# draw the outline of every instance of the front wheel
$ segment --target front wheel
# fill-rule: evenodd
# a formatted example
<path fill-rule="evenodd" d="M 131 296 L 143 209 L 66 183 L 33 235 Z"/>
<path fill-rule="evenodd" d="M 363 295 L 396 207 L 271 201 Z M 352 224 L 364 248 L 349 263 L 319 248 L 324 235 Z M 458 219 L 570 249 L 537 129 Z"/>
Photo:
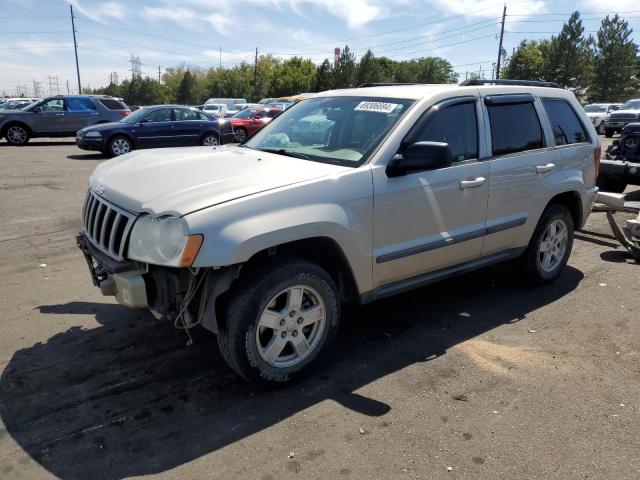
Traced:
<path fill-rule="evenodd" d="M 551 282 L 561 274 L 565 267 L 572 249 L 574 234 L 574 223 L 570 212 L 564 205 L 551 205 L 543 213 L 533 234 L 528 247 L 523 256 L 525 271 L 528 278 L 533 282 L 539 284 Z"/>
<path fill-rule="evenodd" d="M 239 143 L 241 143 L 245 141 L 248 135 L 246 130 L 244 128 L 240 127 L 235 130 L 235 140 Z"/>
<path fill-rule="evenodd" d="M 127 138 L 123 136 L 115 136 L 109 143 L 109 149 L 108 153 L 113 156 L 119 156 L 128 153 L 133 149 L 131 141 Z"/>
<path fill-rule="evenodd" d="M 613 129 L 605 128 L 604 130 L 604 134 L 606 138 L 612 138 L 615 132 L 615 130 Z"/>
<path fill-rule="evenodd" d="M 218 332 L 218 342 L 222 355 L 233 370 L 245 379 L 258 384 L 271 384 L 288 382 L 303 373 L 325 353 L 332 343 L 339 325 L 339 297 L 334 281 L 322 268 L 315 264 L 301 259 L 291 259 L 276 263 L 271 262 L 255 270 L 236 287 L 226 306 L 226 317 Z"/>
<path fill-rule="evenodd" d="M 30 136 L 29 132 L 25 126 L 15 124 L 17 125 L 10 125 L 7 129 L 5 135 L 7 142 L 15 146 L 21 146 L 26 144 L 29 140 Z"/>

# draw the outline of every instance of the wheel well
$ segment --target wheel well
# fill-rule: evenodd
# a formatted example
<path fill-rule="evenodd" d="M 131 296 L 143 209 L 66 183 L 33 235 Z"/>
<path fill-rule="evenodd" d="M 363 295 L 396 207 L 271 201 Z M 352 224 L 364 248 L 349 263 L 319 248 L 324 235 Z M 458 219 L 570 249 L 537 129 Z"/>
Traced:
<path fill-rule="evenodd" d="M 24 127 L 31 136 L 33 133 L 30 127 L 26 124 L 22 122 L 18 121 L 10 121 L 5 124 L 2 128 L 1 135 L 4 136 L 9 127 L 13 126 L 14 125 L 18 125 Z"/>
<path fill-rule="evenodd" d="M 574 224 L 575 229 L 581 228 L 583 215 L 582 208 L 582 203 L 580 195 L 574 191 L 568 191 L 554 196 L 549 202 L 547 206 L 554 205 L 563 205 L 570 211 Z"/>
<path fill-rule="evenodd" d="M 302 258 L 317 264 L 331 276 L 339 290 L 342 301 L 349 303 L 357 301 L 359 294 L 353 273 L 343 251 L 335 241 L 327 237 L 314 237 L 284 244 L 261 251 L 252 256 L 242 269 L 241 276 L 245 275 L 261 263 L 270 258 L 292 256 Z"/>
<path fill-rule="evenodd" d="M 130 135 L 123 133 L 115 133 L 110 136 L 106 142 L 107 148 L 110 148 L 110 144 L 113 139 L 117 137 L 123 137 L 129 140 L 134 147 L 135 147 L 135 143 L 133 139 Z"/>

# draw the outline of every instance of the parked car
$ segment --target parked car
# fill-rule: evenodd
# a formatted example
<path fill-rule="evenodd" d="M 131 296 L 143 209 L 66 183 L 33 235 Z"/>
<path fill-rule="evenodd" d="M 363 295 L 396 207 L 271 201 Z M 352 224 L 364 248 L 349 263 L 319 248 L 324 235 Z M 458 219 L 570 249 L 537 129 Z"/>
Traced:
<path fill-rule="evenodd" d="M 223 118 L 228 116 L 228 108 L 226 104 L 218 103 L 216 104 L 209 104 L 203 105 L 202 111 L 214 116 Z"/>
<path fill-rule="evenodd" d="M 260 383 L 283 383 L 302 374 L 325 354 L 338 331 L 342 303 L 363 304 L 495 263 L 520 258 L 522 272 L 536 283 L 552 282 L 562 274 L 572 249 L 574 229 L 583 227 L 594 203 L 600 148 L 596 131 L 572 93 L 543 82 L 469 81 L 459 85 L 393 85 L 323 92 L 283 112 L 238 148 L 136 152 L 98 166 L 91 176 L 82 216 L 84 228 L 76 240 L 84 254 L 94 283 L 124 306 L 146 309 L 184 329 L 200 325 L 216 333 L 222 356 L 241 377 Z M 329 135 L 324 128 L 302 140 L 291 136 L 300 123 L 331 123 Z"/>
<path fill-rule="evenodd" d="M 265 106 L 257 103 L 247 103 L 245 104 L 236 104 L 236 108 L 240 111 L 249 108 L 258 108 L 263 107 Z"/>
<path fill-rule="evenodd" d="M 617 193 L 623 193 L 629 184 L 634 185 L 640 185 L 640 123 L 630 123 L 623 128 L 619 139 L 614 140 L 612 145 L 607 148 L 604 158 L 601 163 L 600 172 L 598 179 L 598 185 L 602 191 Z"/>
<path fill-rule="evenodd" d="M 603 135 L 605 132 L 605 121 L 612 112 L 619 110 L 622 104 L 618 103 L 600 103 L 596 104 L 590 104 L 585 106 L 584 109 L 599 135 Z"/>
<path fill-rule="evenodd" d="M 236 141 L 241 143 L 254 133 L 265 125 L 283 111 L 281 109 L 261 108 L 254 108 L 252 109 L 245 109 L 237 113 L 230 119 L 234 132 Z"/>
<path fill-rule="evenodd" d="M 15 100 L 13 101 L 8 101 L 0 104 L 0 110 L 19 110 L 28 106 L 32 104 L 33 102 L 29 100 Z"/>
<path fill-rule="evenodd" d="M 205 110 L 207 105 L 212 104 L 224 104 L 226 107 L 226 111 L 225 116 L 232 116 L 240 110 L 239 106 L 247 103 L 246 99 L 240 98 L 209 98 L 205 103 Z"/>
<path fill-rule="evenodd" d="M 139 109 L 127 117 L 118 122 L 111 123 L 84 128 L 77 133 L 76 142 L 81 149 L 99 151 L 112 156 L 117 156 L 125 154 L 135 149 L 149 148 L 187 146 L 196 145 L 211 146 L 220 145 L 233 140 L 233 132 L 230 122 L 209 115 L 192 107 L 184 107 L 176 105 L 159 105 Z"/>
<path fill-rule="evenodd" d="M 7 112 L 0 112 L 0 135 L 5 137 L 8 142 L 14 145 L 24 145 L 33 137 L 51 137 L 74 136 L 78 130 L 90 125 L 115 121 L 127 116 L 131 112 L 125 103 L 113 97 L 93 95 L 62 95 L 47 98 L 32 104 L 21 110 L 14 110 Z"/>
<path fill-rule="evenodd" d="M 608 118 L 604 122 L 604 133 L 607 138 L 611 138 L 615 133 L 619 133 L 622 131 L 623 127 L 630 123 L 640 121 L 640 99 L 632 99 L 623 104 L 618 111 L 611 113 Z"/>

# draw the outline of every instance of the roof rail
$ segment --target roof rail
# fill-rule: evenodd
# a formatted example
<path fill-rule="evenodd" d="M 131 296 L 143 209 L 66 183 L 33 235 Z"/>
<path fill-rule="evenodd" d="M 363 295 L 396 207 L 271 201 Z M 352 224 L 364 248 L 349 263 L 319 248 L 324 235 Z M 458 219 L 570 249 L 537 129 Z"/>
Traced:
<path fill-rule="evenodd" d="M 375 83 L 367 82 L 358 86 L 357 88 L 375 87 L 390 86 L 401 86 L 412 85 L 416 85 L 416 83 L 392 83 L 394 82 L 386 83 Z"/>
<path fill-rule="evenodd" d="M 562 88 L 559 84 L 555 82 L 524 80 L 496 79 L 497 80 L 481 79 L 470 79 L 463 81 L 458 85 L 463 86 L 495 85 L 504 85 L 527 86 L 547 87 L 554 88 Z"/>

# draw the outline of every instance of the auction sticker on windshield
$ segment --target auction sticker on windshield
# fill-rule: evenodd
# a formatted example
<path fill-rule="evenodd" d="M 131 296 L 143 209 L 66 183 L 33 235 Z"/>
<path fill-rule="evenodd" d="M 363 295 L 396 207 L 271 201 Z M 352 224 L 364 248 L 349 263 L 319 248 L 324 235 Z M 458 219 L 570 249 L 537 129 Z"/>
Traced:
<path fill-rule="evenodd" d="M 354 111 L 362 111 L 375 112 L 390 113 L 394 111 L 394 110 L 399 104 L 394 103 L 378 102 L 366 101 L 362 101 L 355 107 Z"/>

